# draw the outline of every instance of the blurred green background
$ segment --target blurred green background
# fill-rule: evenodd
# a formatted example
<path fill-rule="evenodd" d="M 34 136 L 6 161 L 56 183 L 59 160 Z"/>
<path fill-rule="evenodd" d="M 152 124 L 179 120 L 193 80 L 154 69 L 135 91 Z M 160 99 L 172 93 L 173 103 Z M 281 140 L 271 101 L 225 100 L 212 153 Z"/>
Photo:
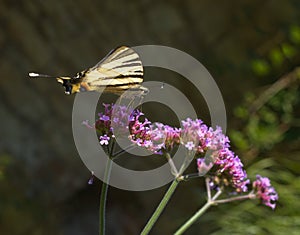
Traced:
<path fill-rule="evenodd" d="M 296 0 L 277 1 L 273 0 L 217 1 L 201 0 L 143 1 L 43 0 L 18 1 L 10 0 L 0 0 L 0 71 L 1 75 L 0 94 L 1 133 L 0 148 L 0 234 L 63 234 L 68 235 L 97 234 L 99 195 L 102 182 L 97 181 L 91 186 L 86 185 L 90 174 L 77 153 L 73 140 L 71 125 L 72 106 L 74 97 L 63 95 L 63 89 L 55 81 L 29 79 L 27 75 L 30 70 L 48 74 L 71 75 L 95 64 L 112 49 L 120 45 L 132 46 L 150 44 L 170 46 L 186 52 L 200 61 L 210 72 L 215 79 L 224 97 L 228 118 L 228 131 L 234 151 L 239 154 L 251 179 L 257 174 L 268 176 L 279 193 L 278 207 L 273 211 L 252 201 L 233 203 L 213 208 L 185 233 L 188 234 L 300 234 L 300 181 L 299 177 L 300 165 L 299 73 L 300 51 L 300 2 Z M 109 188 L 107 234 L 138 234 L 162 197 L 167 186 L 158 189 L 144 192 L 132 192 Z M 202 178 L 181 184 L 151 234 L 171 234 L 206 201 Z M 181 89 L 193 103 L 200 118 L 209 123 L 209 116 L 204 100 L 181 77 L 169 71 L 146 68 L 145 80 L 165 81 Z M 179 120 L 166 118 L 169 111 L 150 107 L 143 111 L 154 121 L 160 121 L 175 125 Z M 159 161 L 158 156 L 150 161 Z"/>

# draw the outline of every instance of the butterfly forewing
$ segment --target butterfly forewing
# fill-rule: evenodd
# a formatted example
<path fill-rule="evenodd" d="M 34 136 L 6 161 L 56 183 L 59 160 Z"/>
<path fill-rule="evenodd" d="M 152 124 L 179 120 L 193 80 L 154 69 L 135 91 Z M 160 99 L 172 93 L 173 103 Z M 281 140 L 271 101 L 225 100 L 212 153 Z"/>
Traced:
<path fill-rule="evenodd" d="M 134 50 L 130 48 L 125 46 L 121 46 L 112 51 L 102 60 L 93 67 L 87 70 L 84 75 L 82 82 L 87 84 L 90 90 L 97 90 L 105 88 L 106 92 L 119 93 L 130 88 L 134 88 L 138 89 L 143 81 L 143 67 L 138 54 Z"/>

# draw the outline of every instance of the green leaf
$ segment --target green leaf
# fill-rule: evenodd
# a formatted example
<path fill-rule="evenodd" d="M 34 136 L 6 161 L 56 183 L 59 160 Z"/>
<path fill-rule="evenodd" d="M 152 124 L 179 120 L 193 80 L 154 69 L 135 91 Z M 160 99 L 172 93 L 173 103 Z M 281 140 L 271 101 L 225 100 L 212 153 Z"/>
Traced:
<path fill-rule="evenodd" d="M 229 133 L 229 135 L 231 140 L 237 148 L 241 150 L 245 150 L 249 148 L 249 143 L 242 132 L 236 131 L 234 130 Z"/>
<path fill-rule="evenodd" d="M 251 103 L 257 98 L 255 94 L 251 92 L 247 92 L 245 95 L 245 101 L 249 103 Z"/>
<path fill-rule="evenodd" d="M 271 61 L 274 66 L 278 66 L 282 65 L 282 64 L 284 60 L 284 56 L 282 52 L 279 48 L 275 48 L 271 50 L 269 54 L 269 57 Z"/>
<path fill-rule="evenodd" d="M 260 76 L 264 76 L 268 74 L 269 74 L 270 70 L 270 67 L 266 60 L 258 59 L 257 60 L 253 60 L 252 63 L 252 69 L 254 72 L 256 74 Z"/>
<path fill-rule="evenodd" d="M 295 44 L 300 44 L 300 27 L 296 25 L 294 25 L 290 27 L 290 35 L 289 35 L 292 42 L 297 43 Z"/>
<path fill-rule="evenodd" d="M 293 46 L 287 43 L 283 43 L 281 46 L 283 54 L 288 58 L 292 58 L 297 52 L 296 53 L 296 48 Z"/>
<path fill-rule="evenodd" d="M 242 119 L 246 119 L 248 117 L 249 113 L 246 107 L 238 106 L 240 107 L 235 108 L 234 113 L 235 116 Z"/>
<path fill-rule="evenodd" d="M 270 124 L 276 124 L 277 121 L 277 117 L 275 113 L 266 107 L 263 107 L 260 111 L 259 113 L 261 117 L 262 120 Z"/>

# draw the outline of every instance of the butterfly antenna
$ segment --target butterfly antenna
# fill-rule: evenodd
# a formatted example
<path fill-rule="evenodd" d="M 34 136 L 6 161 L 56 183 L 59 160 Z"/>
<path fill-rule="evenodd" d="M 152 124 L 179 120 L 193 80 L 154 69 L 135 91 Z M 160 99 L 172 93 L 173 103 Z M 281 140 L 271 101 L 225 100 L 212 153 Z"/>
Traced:
<path fill-rule="evenodd" d="M 34 78 L 56 78 L 56 77 L 48 75 L 36 73 L 34 72 L 30 72 L 29 75 L 29 77 Z"/>

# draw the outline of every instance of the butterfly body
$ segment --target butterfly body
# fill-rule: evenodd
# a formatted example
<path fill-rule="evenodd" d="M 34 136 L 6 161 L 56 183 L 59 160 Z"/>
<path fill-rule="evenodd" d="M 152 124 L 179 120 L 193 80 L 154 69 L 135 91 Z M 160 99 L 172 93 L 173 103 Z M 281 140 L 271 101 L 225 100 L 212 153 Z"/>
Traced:
<path fill-rule="evenodd" d="M 120 46 L 112 51 L 103 59 L 93 67 L 78 73 L 73 77 L 56 77 L 57 81 L 65 87 L 65 94 L 71 94 L 84 91 L 94 91 L 114 93 L 114 94 L 121 95 L 125 91 L 130 89 L 134 94 L 136 92 L 141 94 L 146 93 L 148 89 L 140 85 L 143 81 L 143 67 L 138 54 L 132 49 L 126 46 Z M 29 73 L 29 77 L 51 77 L 53 76 L 43 75 L 35 73 Z"/>

